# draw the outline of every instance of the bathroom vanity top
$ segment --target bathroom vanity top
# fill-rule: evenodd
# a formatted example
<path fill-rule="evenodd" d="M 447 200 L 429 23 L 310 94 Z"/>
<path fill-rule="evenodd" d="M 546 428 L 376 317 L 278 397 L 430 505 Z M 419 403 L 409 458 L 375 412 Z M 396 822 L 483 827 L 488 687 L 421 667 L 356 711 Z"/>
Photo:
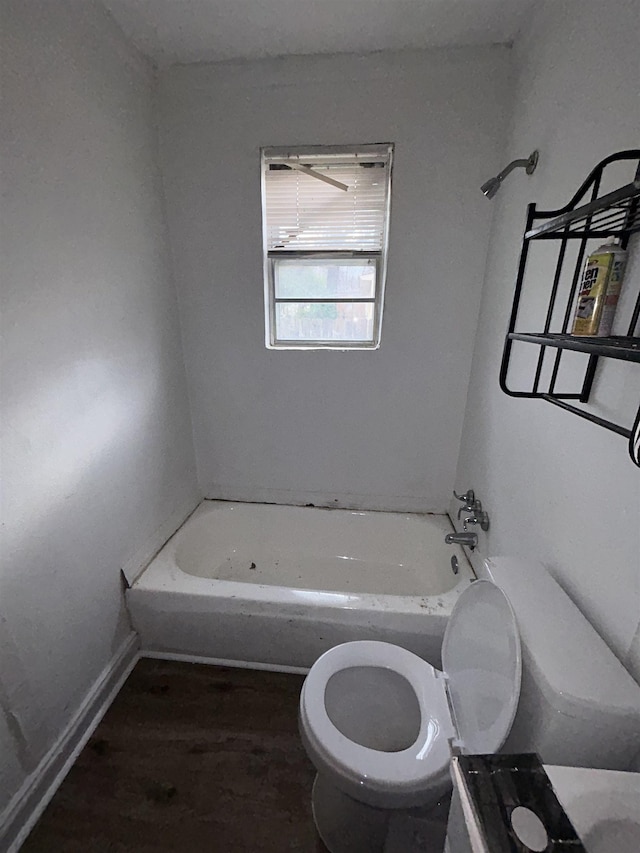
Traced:
<path fill-rule="evenodd" d="M 453 759 L 453 776 L 460 798 L 472 850 L 485 851 L 493 853 L 516 853 L 531 850 L 555 853 L 587 853 L 559 800 L 537 755 L 533 754 L 516 755 L 460 755 Z"/>
<path fill-rule="evenodd" d="M 561 802 L 589 853 L 637 853 L 640 849 L 640 773 L 622 772 L 618 771 L 545 765 L 544 768 Z"/>
<path fill-rule="evenodd" d="M 550 853 L 569 851 L 592 853 L 635 853 L 640 849 L 640 774 L 607 770 L 543 765 L 536 754 L 517 755 L 478 755 L 458 756 L 453 759 L 453 776 L 460 799 L 471 849 L 503 853 L 514 853 L 525 850 L 546 851 Z"/>

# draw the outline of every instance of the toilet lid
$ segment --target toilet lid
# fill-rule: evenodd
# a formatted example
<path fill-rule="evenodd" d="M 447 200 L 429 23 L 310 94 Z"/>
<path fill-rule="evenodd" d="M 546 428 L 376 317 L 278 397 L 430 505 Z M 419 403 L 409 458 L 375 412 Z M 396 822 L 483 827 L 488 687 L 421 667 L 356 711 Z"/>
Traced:
<path fill-rule="evenodd" d="M 442 650 L 443 669 L 448 679 L 448 688 L 456 727 L 463 751 L 472 754 L 494 753 L 502 746 L 512 726 L 519 699 L 522 669 L 520 639 L 514 612 L 504 592 L 489 580 L 478 580 L 471 584 L 460 596 L 453 609 L 445 632 Z"/>

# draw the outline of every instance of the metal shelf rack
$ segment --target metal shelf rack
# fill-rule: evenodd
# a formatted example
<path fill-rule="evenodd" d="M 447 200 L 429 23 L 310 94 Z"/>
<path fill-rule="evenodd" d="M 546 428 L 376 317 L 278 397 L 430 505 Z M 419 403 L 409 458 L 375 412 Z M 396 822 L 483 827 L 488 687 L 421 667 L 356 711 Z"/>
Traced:
<path fill-rule="evenodd" d="M 507 394 L 514 397 L 544 400 L 627 438 L 632 461 L 640 468 L 640 404 L 631 429 L 600 417 L 568 401 L 588 403 L 599 358 L 609 358 L 640 363 L 640 336 L 637 328 L 640 315 L 640 291 L 636 298 L 625 334 L 603 338 L 575 336 L 569 334 L 573 306 L 583 270 L 589 240 L 618 237 L 623 248 L 627 247 L 630 237 L 640 230 L 640 148 L 611 154 L 596 166 L 566 206 L 552 211 L 538 210 L 535 204 L 529 204 L 518 270 L 513 304 L 504 346 L 500 375 L 500 387 Z M 542 331 L 526 332 L 515 330 L 522 299 L 530 246 L 539 241 L 556 241 L 558 248 L 555 270 L 550 279 L 550 292 Z M 530 390 L 512 390 L 508 384 L 508 373 L 515 342 L 537 345 L 539 350 Z M 556 389 L 563 353 L 568 350 L 588 354 L 588 360 L 578 390 L 566 393 Z M 599 195 L 607 167 L 622 168 L 626 160 L 631 171 L 635 164 L 635 175 L 630 182 L 613 191 Z M 577 240 L 575 259 L 566 264 L 568 245 Z M 545 358 L 548 348 L 552 348 L 553 362 L 551 370 L 545 369 Z M 562 285 L 568 271 L 569 275 L 568 289 Z"/>

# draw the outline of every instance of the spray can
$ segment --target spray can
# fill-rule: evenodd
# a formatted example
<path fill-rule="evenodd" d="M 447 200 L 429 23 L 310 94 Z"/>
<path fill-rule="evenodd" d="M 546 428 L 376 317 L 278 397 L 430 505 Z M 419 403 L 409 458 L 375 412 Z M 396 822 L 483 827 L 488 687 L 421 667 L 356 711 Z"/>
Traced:
<path fill-rule="evenodd" d="M 610 334 L 623 278 L 627 253 L 618 243 L 616 238 L 601 246 L 589 255 L 581 282 L 571 334 L 576 335 L 605 337 Z"/>

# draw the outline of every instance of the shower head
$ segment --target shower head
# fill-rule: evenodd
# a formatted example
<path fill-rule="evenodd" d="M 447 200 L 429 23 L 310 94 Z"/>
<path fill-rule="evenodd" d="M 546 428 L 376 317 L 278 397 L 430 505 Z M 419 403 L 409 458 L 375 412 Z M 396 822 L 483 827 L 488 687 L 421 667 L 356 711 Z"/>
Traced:
<path fill-rule="evenodd" d="M 520 167 L 525 168 L 526 174 L 531 175 L 535 171 L 538 161 L 538 151 L 535 149 L 527 159 L 517 159 L 508 164 L 498 175 L 487 180 L 481 187 L 481 191 L 487 198 L 492 199 L 498 191 L 505 177 L 516 168 Z"/>
<path fill-rule="evenodd" d="M 495 196 L 499 189 L 501 184 L 501 179 L 496 176 L 486 181 L 481 187 L 481 191 L 487 198 L 491 199 Z"/>

